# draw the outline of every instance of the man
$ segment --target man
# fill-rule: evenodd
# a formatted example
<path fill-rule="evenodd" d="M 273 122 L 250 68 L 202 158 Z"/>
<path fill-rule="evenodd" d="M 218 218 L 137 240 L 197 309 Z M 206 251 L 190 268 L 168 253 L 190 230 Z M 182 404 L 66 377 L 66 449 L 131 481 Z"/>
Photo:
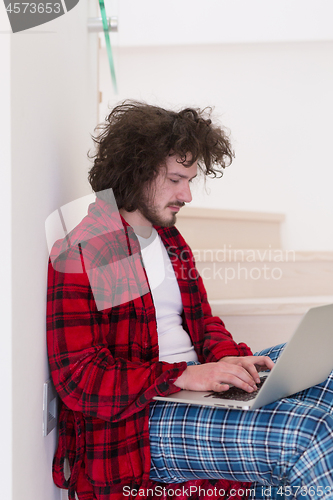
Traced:
<path fill-rule="evenodd" d="M 263 486 L 274 485 L 276 498 L 283 498 L 281 488 L 287 484 L 294 498 L 332 498 L 333 439 L 331 410 L 332 380 L 300 394 L 298 399 L 285 399 L 253 412 L 205 408 L 188 405 L 152 401 L 155 396 L 172 394 L 180 389 L 225 391 L 232 384 L 249 392 L 255 390 L 258 379 L 257 368 L 271 369 L 281 350 L 281 346 L 254 357 L 246 344 L 236 344 L 220 319 L 212 316 L 203 283 L 195 268 L 192 252 L 175 227 L 176 215 L 183 205 L 191 201 L 190 183 L 199 174 L 218 176 L 232 159 L 230 144 L 223 130 L 212 123 L 208 115 L 198 110 L 185 109 L 177 113 L 141 103 L 125 102 L 110 113 L 106 124 L 96 139 L 97 151 L 88 179 L 97 195 L 96 203 L 90 205 L 88 215 L 63 241 L 57 242 L 50 256 L 48 295 L 48 348 L 52 378 L 62 401 L 59 441 L 54 463 L 54 480 L 59 487 L 69 488 L 69 498 L 108 500 L 139 497 L 144 498 L 246 498 L 252 482 L 257 484 L 253 498 L 262 498 Z M 68 457 L 71 478 L 66 481 L 64 475 L 64 460 Z"/>

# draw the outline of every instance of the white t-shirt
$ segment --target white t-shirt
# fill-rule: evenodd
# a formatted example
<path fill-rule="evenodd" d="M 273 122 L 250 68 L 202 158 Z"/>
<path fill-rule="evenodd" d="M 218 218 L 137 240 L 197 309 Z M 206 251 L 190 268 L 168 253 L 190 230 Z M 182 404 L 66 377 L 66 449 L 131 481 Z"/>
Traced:
<path fill-rule="evenodd" d="M 152 234 L 149 238 L 144 238 L 137 235 L 140 245 L 144 264 L 153 298 L 156 314 L 159 349 L 159 359 L 170 363 L 182 361 L 197 361 L 198 359 L 190 338 L 188 334 L 182 327 L 182 317 L 183 307 L 179 288 L 173 268 L 172 264 L 162 241 L 154 227 Z"/>

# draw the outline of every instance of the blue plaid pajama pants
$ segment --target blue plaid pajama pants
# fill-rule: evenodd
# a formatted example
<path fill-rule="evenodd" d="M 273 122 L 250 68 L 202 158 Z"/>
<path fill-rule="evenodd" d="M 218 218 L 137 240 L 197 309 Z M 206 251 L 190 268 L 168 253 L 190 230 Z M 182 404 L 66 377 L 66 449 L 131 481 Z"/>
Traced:
<path fill-rule="evenodd" d="M 151 479 L 166 483 L 178 483 L 195 479 L 224 479 L 252 482 L 256 493 L 250 498 L 255 499 L 267 498 L 280 500 L 296 498 L 304 500 L 333 499 L 333 371 L 326 381 L 311 388 L 253 411 L 226 409 L 167 402 L 153 402 L 150 407 Z M 269 356 L 275 362 L 284 347 L 283 344 L 255 354 Z"/>

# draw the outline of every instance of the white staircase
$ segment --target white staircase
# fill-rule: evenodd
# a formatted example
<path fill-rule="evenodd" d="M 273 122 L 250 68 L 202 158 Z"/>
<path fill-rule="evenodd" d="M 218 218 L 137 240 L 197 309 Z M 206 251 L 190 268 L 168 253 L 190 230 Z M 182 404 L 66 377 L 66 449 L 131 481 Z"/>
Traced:
<path fill-rule="evenodd" d="M 281 248 L 280 228 L 285 216 L 278 214 L 202 209 L 186 207 L 182 209 L 177 219 L 177 226 L 193 250 L 199 272 L 203 278 L 214 315 L 220 316 L 237 341 L 244 341 L 255 351 L 276 344 L 287 341 L 305 312 L 311 307 L 333 302 L 333 252 L 304 252 L 286 251 Z"/>
<path fill-rule="evenodd" d="M 273 248 L 280 248 L 280 227 L 285 218 L 284 214 L 275 214 L 256 212 L 239 211 L 184 207 L 177 217 L 177 227 L 191 245 L 192 249 L 223 249 L 224 246 L 239 249 L 267 248 L 269 245 Z"/>

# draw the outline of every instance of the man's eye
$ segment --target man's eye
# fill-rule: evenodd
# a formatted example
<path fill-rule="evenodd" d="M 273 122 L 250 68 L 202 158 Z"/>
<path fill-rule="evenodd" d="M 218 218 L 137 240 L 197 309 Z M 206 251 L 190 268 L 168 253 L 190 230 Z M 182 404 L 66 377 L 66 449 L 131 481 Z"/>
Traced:
<path fill-rule="evenodd" d="M 173 183 L 177 183 L 180 181 L 178 180 L 171 179 L 169 180 Z"/>

